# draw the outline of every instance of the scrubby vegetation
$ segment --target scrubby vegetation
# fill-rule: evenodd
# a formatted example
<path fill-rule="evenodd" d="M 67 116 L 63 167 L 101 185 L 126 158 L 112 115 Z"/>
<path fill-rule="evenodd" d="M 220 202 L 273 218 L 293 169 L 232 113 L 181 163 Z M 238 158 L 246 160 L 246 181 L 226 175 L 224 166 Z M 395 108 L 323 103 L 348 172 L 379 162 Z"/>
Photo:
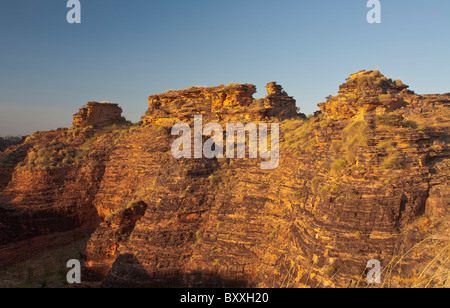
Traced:
<path fill-rule="evenodd" d="M 381 168 L 386 169 L 397 169 L 401 167 L 403 163 L 403 159 L 402 158 L 401 153 L 397 148 L 397 144 L 395 141 L 391 140 L 384 140 L 377 145 L 377 148 L 385 152 L 386 153 L 386 157 L 381 161 L 380 166 Z"/>
<path fill-rule="evenodd" d="M 392 98 L 392 95 L 388 94 L 382 94 L 378 97 L 380 101 L 381 100 L 388 100 Z"/>
<path fill-rule="evenodd" d="M 369 142 L 368 131 L 369 127 L 364 119 L 364 114 L 359 114 L 361 115 L 356 116 L 352 122 L 343 130 L 342 135 L 342 145 L 347 154 L 346 153 L 347 162 L 353 165 L 356 161 L 356 152 L 359 146 L 360 147 L 368 146 Z"/>
<path fill-rule="evenodd" d="M 114 125 L 96 130 L 92 127 L 78 128 L 71 128 L 63 131 L 44 133 L 36 133 L 26 139 L 25 144 L 31 146 L 26 159 L 22 162 L 18 164 L 17 168 L 21 170 L 51 170 L 72 167 L 79 167 L 85 165 L 91 160 L 95 160 L 110 153 L 114 147 L 124 136 L 131 129 L 129 124 L 123 125 Z"/>
<path fill-rule="evenodd" d="M 311 184 L 311 189 L 312 193 L 317 194 L 319 191 L 319 189 L 321 185 L 322 181 L 319 177 L 316 177 L 312 179 Z"/>
<path fill-rule="evenodd" d="M 397 127 L 401 126 L 403 122 L 403 118 L 401 116 L 391 113 L 384 113 L 376 116 L 376 120 L 379 125 L 381 125 L 389 127 Z"/>
<path fill-rule="evenodd" d="M 375 85 L 379 86 L 383 84 L 387 84 L 392 83 L 392 79 L 383 76 L 379 70 L 375 70 L 371 72 L 363 72 L 356 74 L 352 75 L 349 80 L 357 80 L 355 81 L 359 84 L 357 85 L 364 85 L 362 84 L 367 83 L 370 85 Z"/>
<path fill-rule="evenodd" d="M 329 175 L 333 177 L 339 177 L 342 175 L 342 171 L 343 171 L 347 164 L 347 162 L 346 161 L 342 159 L 335 160 L 331 167 L 331 169 Z"/>
<path fill-rule="evenodd" d="M 26 261 L 21 261 L 10 267 L 6 268 L 0 270 L 0 288 L 61 288 L 70 287 L 67 282 L 66 277 L 67 273 L 70 269 L 66 267 L 67 261 L 72 259 L 83 260 L 88 238 L 73 243 L 67 246 L 44 253 L 29 259 Z"/>
<path fill-rule="evenodd" d="M 0 152 L 0 167 L 5 167 L 9 160 L 12 154 L 12 152 Z"/>
<path fill-rule="evenodd" d="M 376 122 L 378 127 L 381 128 L 385 127 L 386 128 L 398 127 L 418 129 L 424 129 L 426 128 L 424 124 L 415 120 L 411 118 L 405 119 L 401 116 L 394 113 L 382 113 L 384 114 L 377 115 L 376 118 Z"/>
<path fill-rule="evenodd" d="M 403 80 L 398 79 L 397 78 L 394 82 L 396 86 L 400 86 L 399 87 L 404 85 L 402 81 Z"/>
<path fill-rule="evenodd" d="M 396 169 L 400 168 L 403 162 L 403 160 L 399 154 L 394 152 L 392 153 L 391 153 L 381 162 L 380 166 L 385 169 Z"/>
<path fill-rule="evenodd" d="M 283 122 L 283 127 L 287 132 L 285 136 L 286 145 L 291 148 L 294 148 L 299 151 L 305 151 L 311 153 L 313 152 L 317 144 L 317 140 L 315 131 L 320 123 L 314 122 L 313 118 L 310 118 L 306 120 L 290 120 Z"/>

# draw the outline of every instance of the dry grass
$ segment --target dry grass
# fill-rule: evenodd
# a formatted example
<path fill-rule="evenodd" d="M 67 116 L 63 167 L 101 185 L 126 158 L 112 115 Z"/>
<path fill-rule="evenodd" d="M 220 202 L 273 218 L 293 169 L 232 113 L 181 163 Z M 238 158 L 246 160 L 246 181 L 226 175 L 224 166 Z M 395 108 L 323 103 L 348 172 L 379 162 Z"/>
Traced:
<path fill-rule="evenodd" d="M 335 177 L 339 177 L 342 175 L 342 171 L 343 171 L 347 164 L 347 163 L 345 160 L 339 159 L 335 161 L 334 162 L 331 167 L 331 169 L 329 173 L 330 176 Z"/>
<path fill-rule="evenodd" d="M 450 287 L 450 244 L 445 245 L 442 249 L 443 242 L 438 242 L 432 237 L 428 237 L 406 250 L 400 249 L 394 253 L 389 263 L 383 267 L 381 274 L 383 279 L 381 285 L 368 285 L 369 288 L 390 288 L 394 287 L 413 288 L 446 288 Z M 431 256 L 431 260 L 416 269 L 411 269 L 416 275 L 408 276 L 404 276 L 405 270 L 408 266 L 408 262 L 412 259 L 416 259 L 418 255 L 424 255 Z"/>
<path fill-rule="evenodd" d="M 68 246 L 45 253 L 28 260 L 20 262 L 12 266 L 0 270 L 0 288 L 61 288 L 70 287 L 66 280 L 67 273 L 70 269 L 66 268 L 67 262 L 72 259 L 82 260 L 88 239 L 83 239 Z"/>
<path fill-rule="evenodd" d="M 354 164 L 356 161 L 356 152 L 359 147 L 363 147 L 368 146 L 369 141 L 368 130 L 368 126 L 364 118 L 364 114 L 359 114 L 361 115 L 356 116 L 352 122 L 343 130 L 342 135 L 342 145 L 347 154 L 347 160 L 350 164 Z"/>
<path fill-rule="evenodd" d="M 303 150 L 309 153 L 313 153 L 315 149 L 317 144 L 317 140 L 315 131 L 319 124 L 313 122 L 310 118 L 309 120 L 303 120 L 287 121 L 283 122 L 282 129 L 288 132 L 285 135 L 286 144 L 289 148 L 293 148 L 299 150 Z"/>

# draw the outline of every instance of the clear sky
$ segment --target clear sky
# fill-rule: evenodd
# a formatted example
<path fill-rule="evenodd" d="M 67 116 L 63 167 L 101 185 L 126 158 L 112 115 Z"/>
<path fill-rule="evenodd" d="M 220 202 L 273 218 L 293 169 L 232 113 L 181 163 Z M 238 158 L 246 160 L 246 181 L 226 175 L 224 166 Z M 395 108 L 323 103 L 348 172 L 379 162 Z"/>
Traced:
<path fill-rule="evenodd" d="M 125 116 L 134 122 L 138 121 L 147 109 L 147 97 L 152 94 L 195 86 L 212 86 L 231 83 L 252 83 L 258 87 L 257 97 L 266 96 L 265 85 L 271 81 L 277 81 L 296 99 L 303 112 L 309 114 L 317 110 L 317 103 L 323 102 L 326 96 L 336 93 L 349 74 L 364 69 L 380 69 L 386 76 L 401 79 L 418 93 L 450 93 L 450 0 L 382 0 L 382 24 L 369 24 L 366 19 L 368 11 L 365 0 L 229 0 L 225 1 L 211 0 L 81 0 L 82 24 L 67 24 L 67 0 L 0 0 L 0 135 L 29 134 L 38 130 L 47 130 L 71 126 L 72 116 L 87 101 L 112 101 L 123 107 Z"/>

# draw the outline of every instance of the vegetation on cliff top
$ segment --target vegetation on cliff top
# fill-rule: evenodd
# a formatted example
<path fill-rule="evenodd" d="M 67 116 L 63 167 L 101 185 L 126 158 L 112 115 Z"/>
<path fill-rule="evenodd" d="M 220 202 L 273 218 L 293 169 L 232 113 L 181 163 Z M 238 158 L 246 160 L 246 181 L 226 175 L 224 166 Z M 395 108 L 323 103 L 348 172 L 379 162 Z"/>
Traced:
<path fill-rule="evenodd" d="M 75 127 L 47 133 L 36 133 L 27 138 L 25 142 L 30 148 L 25 159 L 17 165 L 17 170 L 39 170 L 43 171 L 74 167 L 79 167 L 85 165 L 91 160 L 96 160 L 100 159 L 111 152 L 114 147 L 124 136 L 130 129 L 130 124 L 113 125 L 97 129 L 90 127 L 79 128 Z"/>

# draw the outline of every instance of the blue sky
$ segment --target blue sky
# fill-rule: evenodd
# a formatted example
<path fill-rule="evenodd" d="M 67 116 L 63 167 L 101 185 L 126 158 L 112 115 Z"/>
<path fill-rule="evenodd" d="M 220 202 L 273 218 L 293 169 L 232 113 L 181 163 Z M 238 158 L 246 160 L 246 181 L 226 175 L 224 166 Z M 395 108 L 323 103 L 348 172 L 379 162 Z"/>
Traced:
<path fill-rule="evenodd" d="M 318 109 L 316 105 L 330 94 L 335 94 L 348 75 L 362 69 L 380 69 L 386 76 L 401 79 L 418 93 L 450 93 L 450 0 L 382 0 L 382 24 L 369 24 L 366 20 L 368 9 L 365 0 L 316 0 L 312 1 L 290 0 L 230 0 L 226 1 L 198 0 L 171 1 L 133 0 L 81 0 L 82 24 L 67 24 L 67 0 L 0 0 L 0 135 L 29 134 L 38 130 L 47 130 L 71 126 L 72 115 L 88 101 L 110 101 L 122 105 L 126 118 L 136 122 L 146 112 L 148 95 L 195 86 L 212 86 L 231 83 L 254 83 L 258 89 L 257 97 L 265 96 L 265 85 L 271 81 L 278 81 L 290 95 L 294 96 L 303 112 L 309 114 Z"/>

